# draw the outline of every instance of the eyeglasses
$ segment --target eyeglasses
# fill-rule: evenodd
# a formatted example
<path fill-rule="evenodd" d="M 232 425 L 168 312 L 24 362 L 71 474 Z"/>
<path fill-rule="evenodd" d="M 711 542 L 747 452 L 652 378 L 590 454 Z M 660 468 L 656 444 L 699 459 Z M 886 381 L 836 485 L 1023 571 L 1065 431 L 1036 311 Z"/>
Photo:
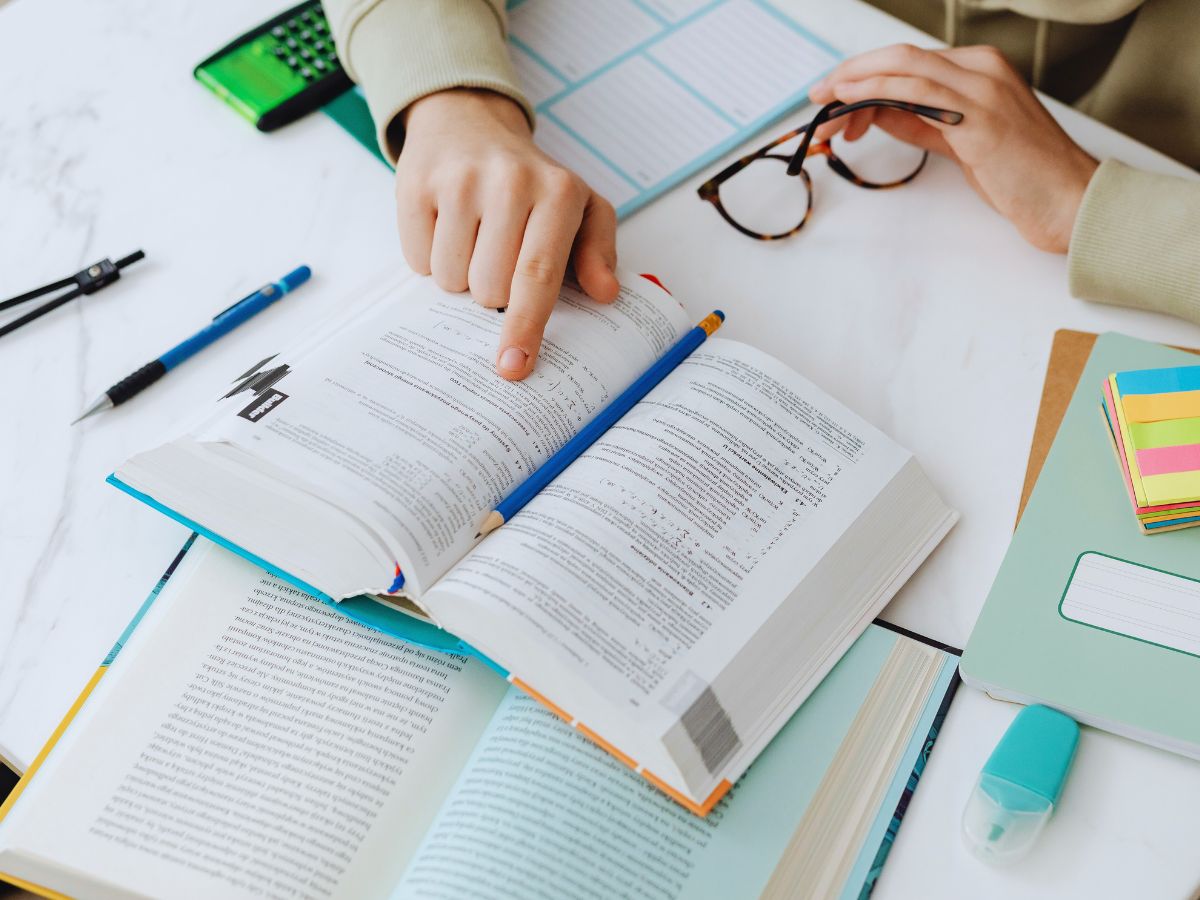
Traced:
<path fill-rule="evenodd" d="M 929 154 L 889 137 L 864 152 L 857 146 L 872 141 L 847 142 L 840 156 L 829 141 L 813 141 L 813 135 L 822 124 L 863 109 L 875 107 L 897 109 L 951 125 L 958 125 L 964 117 L 958 112 L 886 99 L 873 99 L 846 105 L 838 101 L 825 105 L 810 122 L 782 136 L 753 153 L 733 163 L 698 188 L 699 198 L 713 204 L 722 217 L 738 231 L 754 239 L 770 241 L 788 237 L 799 231 L 809 219 L 812 209 L 812 183 L 803 165 L 807 156 L 822 155 L 834 172 L 859 187 L 871 189 L 895 188 L 914 180 L 924 167 Z M 770 152 L 800 135 L 802 139 L 794 153 Z M 780 178 L 779 163 L 784 163 L 788 182 Z"/>

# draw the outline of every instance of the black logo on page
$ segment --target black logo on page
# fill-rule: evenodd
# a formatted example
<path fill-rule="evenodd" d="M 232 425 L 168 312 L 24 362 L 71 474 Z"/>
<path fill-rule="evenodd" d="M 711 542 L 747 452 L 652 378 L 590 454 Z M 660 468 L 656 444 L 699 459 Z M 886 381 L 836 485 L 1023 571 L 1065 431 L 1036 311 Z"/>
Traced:
<path fill-rule="evenodd" d="M 234 380 L 236 385 L 223 397 L 226 399 L 248 391 L 256 397 L 262 397 L 279 381 L 291 371 L 287 364 L 282 364 L 272 368 L 267 368 L 267 364 L 276 357 L 273 355 L 261 361 Z"/>
<path fill-rule="evenodd" d="M 288 399 L 288 395 L 276 390 L 270 390 L 257 397 L 248 405 L 239 412 L 238 416 L 253 422 L 257 422 Z"/>
<path fill-rule="evenodd" d="M 224 400 L 246 392 L 251 392 L 254 399 L 236 415 L 252 422 L 258 422 L 268 413 L 280 405 L 290 396 L 275 389 L 274 385 L 290 372 L 290 367 L 285 363 L 272 368 L 266 367 L 276 356 L 271 356 L 253 366 L 235 380 L 235 386 L 225 396 Z"/>

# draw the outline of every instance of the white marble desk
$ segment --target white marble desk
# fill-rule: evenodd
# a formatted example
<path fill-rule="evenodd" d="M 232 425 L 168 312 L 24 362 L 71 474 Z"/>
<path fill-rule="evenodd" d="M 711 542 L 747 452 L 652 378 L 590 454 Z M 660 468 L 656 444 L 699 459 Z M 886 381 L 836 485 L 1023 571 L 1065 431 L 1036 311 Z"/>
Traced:
<path fill-rule="evenodd" d="M 0 297 L 15 293 L 102 258 L 144 247 L 149 256 L 116 285 L 0 340 L 0 753 L 17 768 L 26 766 L 186 536 L 184 530 L 104 485 L 103 477 L 126 456 L 166 435 L 219 393 L 227 376 L 308 330 L 397 250 L 389 173 L 324 117 L 314 116 L 271 137 L 259 135 L 192 81 L 191 66 L 223 41 L 276 10 L 268 0 L 189 3 L 15 0 L 0 8 Z M 1087 304 L 1067 296 L 1064 259 L 1035 252 L 970 192 L 953 166 L 937 161 L 911 189 L 870 195 L 818 170 L 816 215 L 800 238 L 759 244 L 737 236 L 693 195 L 698 176 L 621 225 L 620 252 L 632 269 L 657 272 L 697 314 L 718 304 L 730 313 L 726 333 L 774 352 L 912 449 L 963 517 L 959 526 L 887 612 L 892 621 L 960 646 L 965 642 L 1009 539 L 1052 334 L 1056 328 L 1117 329 L 1142 337 L 1200 346 L 1200 329 L 1165 317 Z M 981 764 L 1014 712 L 967 689 L 956 702 L 879 886 L 878 897 L 1183 897 L 1200 878 L 1200 765 L 1088 730 L 1060 811 L 1033 854 L 1019 869 L 995 870 L 971 859 L 959 840 L 959 814 Z M 135 402 L 73 429 L 67 425 L 85 402 L 239 296 L 304 261 L 315 269 L 314 282 L 187 364 Z M 846 53 L 898 40 L 929 40 L 855 0 L 790 0 L 800 19 Z M 1067 129 L 1095 153 L 1166 172 L 1180 167 L 1067 109 L 1058 111 Z"/>

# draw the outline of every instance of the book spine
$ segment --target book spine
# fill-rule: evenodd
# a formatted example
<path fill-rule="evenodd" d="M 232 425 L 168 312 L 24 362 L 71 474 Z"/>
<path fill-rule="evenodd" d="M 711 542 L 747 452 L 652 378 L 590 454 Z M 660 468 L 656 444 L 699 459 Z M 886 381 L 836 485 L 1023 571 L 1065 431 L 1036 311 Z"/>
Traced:
<path fill-rule="evenodd" d="M 120 651 L 128 641 L 146 613 L 152 605 L 195 541 L 196 535 L 191 534 L 162 575 L 149 595 L 130 621 L 100 665 L 101 669 L 107 668 L 117 657 Z"/>

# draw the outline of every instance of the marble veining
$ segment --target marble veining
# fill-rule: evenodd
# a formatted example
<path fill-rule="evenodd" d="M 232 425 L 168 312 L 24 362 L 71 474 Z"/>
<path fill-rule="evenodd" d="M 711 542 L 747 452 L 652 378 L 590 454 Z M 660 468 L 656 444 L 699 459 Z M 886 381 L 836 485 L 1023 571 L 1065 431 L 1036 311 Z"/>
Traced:
<path fill-rule="evenodd" d="M 0 756 L 26 766 L 186 537 L 186 531 L 104 485 L 103 478 L 128 455 L 169 436 L 203 413 L 238 371 L 313 329 L 374 271 L 398 258 L 390 173 L 322 116 L 313 117 L 270 136 L 258 134 L 192 81 L 191 65 L 276 8 L 265 0 L 195 4 L 14 0 L 0 9 L 0 296 L 10 296 L 107 256 L 143 247 L 148 255 L 116 284 L 0 341 Z M 655 273 L 697 314 L 719 304 L 730 316 L 722 334 L 774 353 L 915 452 L 949 502 L 962 511 L 962 521 L 886 612 L 890 620 L 960 646 L 965 641 L 1003 554 L 1011 529 L 1052 334 L 1059 327 L 1124 330 L 1137 336 L 1200 346 L 1200 328 L 1148 313 L 1091 305 L 1067 295 L 1064 259 L 1034 251 L 967 189 L 954 165 L 936 160 L 910 188 L 872 196 L 818 170 L 814 218 L 794 240 L 766 244 L 742 240 L 693 196 L 703 172 L 623 224 L 618 240 L 625 266 Z M 956 836 L 961 806 L 983 760 L 1012 714 L 1006 707 L 964 690 L 954 708 L 875 896 L 988 897 L 1183 896 L 1192 886 L 1200 775 L 1196 764 L 1092 732 L 1043 847 L 1019 872 L 990 870 L 968 856 Z M 190 361 L 130 404 L 74 428 L 66 426 L 88 399 L 183 337 L 238 297 L 303 262 L 314 268 L 313 283 Z M 894 41 L 927 39 L 855 0 L 780 0 L 815 31 L 846 52 Z M 1095 153 L 1166 171 L 1179 171 L 1169 160 L 1057 106 L 1064 125 Z"/>

